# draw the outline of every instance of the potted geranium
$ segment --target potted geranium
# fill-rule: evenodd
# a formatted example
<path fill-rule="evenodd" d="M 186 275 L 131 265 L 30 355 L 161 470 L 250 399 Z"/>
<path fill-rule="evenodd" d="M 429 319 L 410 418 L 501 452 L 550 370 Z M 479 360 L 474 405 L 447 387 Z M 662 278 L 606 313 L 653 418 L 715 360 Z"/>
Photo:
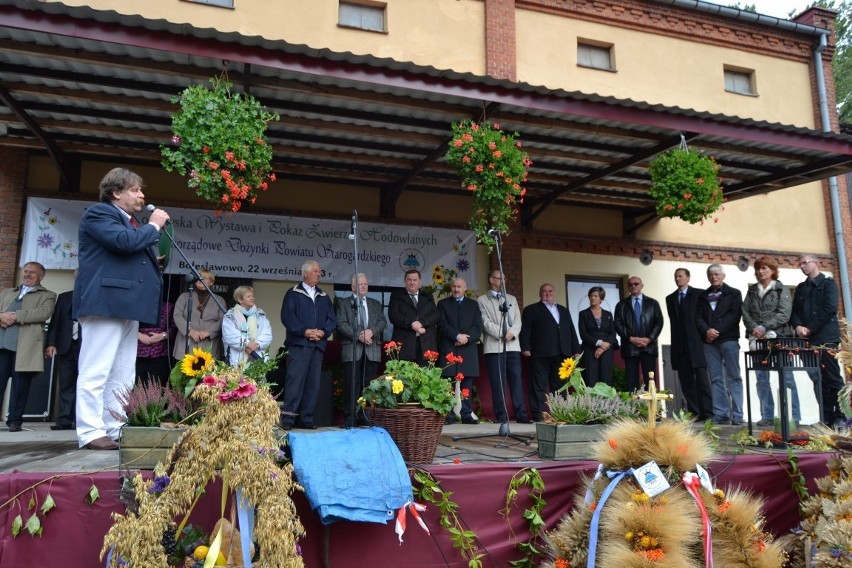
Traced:
<path fill-rule="evenodd" d="M 599 440 L 604 426 L 620 418 L 636 418 L 641 416 L 643 405 L 626 393 L 620 393 L 611 386 L 600 382 L 589 388 L 585 383 L 581 374 L 582 369 L 578 366 L 580 358 L 569 357 L 565 359 L 560 369 L 560 377 L 565 383 L 559 390 L 548 394 L 545 400 L 548 411 L 543 413 L 544 420 L 536 424 L 539 456 L 545 459 L 586 457 L 591 448 L 589 442 Z"/>
<path fill-rule="evenodd" d="M 193 84 L 172 100 L 182 108 L 172 116 L 172 146 L 161 145 L 162 165 L 167 171 L 189 176 L 188 184 L 201 197 L 213 204 L 217 211 L 239 211 L 245 203 L 255 203 L 257 191 L 265 191 L 276 176 L 271 170 L 272 151 L 266 139 L 267 123 L 278 119 L 278 115 L 268 111 L 249 94 L 232 92 L 230 84 L 225 76 L 211 79 L 212 89 Z"/>
<path fill-rule="evenodd" d="M 455 398 L 450 383 L 442 374 L 442 368 L 436 365 L 439 355 L 432 351 L 424 352 L 427 365 L 421 366 L 414 362 L 399 359 L 401 343 L 391 341 L 384 346 L 385 352 L 389 357 L 384 374 L 367 385 L 358 401 L 365 410 L 371 422 L 386 429 L 399 448 L 405 461 L 412 463 L 431 463 L 445 418 L 455 404 Z M 463 358 L 451 354 L 447 356 L 448 364 L 461 363 Z M 463 378 L 459 373 L 458 380 Z"/>
<path fill-rule="evenodd" d="M 522 203 L 527 190 L 522 186 L 527 180 L 528 169 L 532 162 L 517 140 L 517 133 L 509 134 L 503 132 L 498 123 L 474 123 L 468 119 L 452 125 L 453 135 L 445 159 L 457 169 L 463 188 L 472 192 L 474 203 L 469 223 L 479 242 L 491 249 L 495 242 L 491 229 L 505 235 L 508 231 L 508 221 L 517 217 L 519 203 Z"/>
<path fill-rule="evenodd" d="M 702 155 L 688 148 L 683 140 L 680 147 L 658 155 L 650 162 L 648 170 L 651 181 L 650 194 L 656 201 L 656 212 L 662 217 L 679 218 L 691 224 L 702 222 L 719 210 L 723 202 L 723 191 L 718 178 L 718 166 L 712 157 Z"/>

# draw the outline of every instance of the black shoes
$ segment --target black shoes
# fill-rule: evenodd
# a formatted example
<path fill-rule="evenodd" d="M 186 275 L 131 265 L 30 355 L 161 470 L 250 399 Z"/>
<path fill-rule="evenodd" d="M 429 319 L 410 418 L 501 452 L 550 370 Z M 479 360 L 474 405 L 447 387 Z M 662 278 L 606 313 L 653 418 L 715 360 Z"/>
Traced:
<path fill-rule="evenodd" d="M 21 432 L 22 430 L 22 423 L 20 422 L 10 422 L 8 426 L 8 431 L 11 432 Z"/>
<path fill-rule="evenodd" d="M 66 430 L 73 430 L 74 428 L 73 426 L 69 425 L 62 425 L 56 424 L 50 426 L 50 429 L 55 431 Z"/>
<path fill-rule="evenodd" d="M 519 424 L 530 424 L 534 421 L 526 417 L 522 417 L 524 418 L 519 418 L 515 421 Z"/>
<path fill-rule="evenodd" d="M 461 421 L 463 424 L 467 424 L 472 425 L 479 424 L 479 420 L 471 417 L 463 417 Z"/>

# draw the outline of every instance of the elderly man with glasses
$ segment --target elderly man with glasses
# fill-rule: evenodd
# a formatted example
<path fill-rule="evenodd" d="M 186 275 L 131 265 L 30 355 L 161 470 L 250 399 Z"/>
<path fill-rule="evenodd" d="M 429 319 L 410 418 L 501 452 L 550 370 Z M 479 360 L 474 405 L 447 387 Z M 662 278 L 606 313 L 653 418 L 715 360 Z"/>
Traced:
<path fill-rule="evenodd" d="M 614 315 L 616 331 L 621 338 L 621 354 L 625 364 L 628 390 L 632 392 L 649 383 L 651 373 L 656 371 L 658 356 L 658 347 L 657 340 L 663 327 L 663 318 L 660 304 L 655 300 L 643 294 L 643 282 L 638 276 L 631 276 L 628 280 L 628 289 L 631 294 L 617 304 Z M 640 381 L 640 365 L 642 378 Z"/>
<path fill-rule="evenodd" d="M 839 305 L 837 285 L 833 279 L 824 275 L 820 271 L 819 259 L 813 255 L 800 256 L 800 268 L 807 279 L 796 286 L 790 323 L 797 337 L 808 340 L 811 347 L 820 348 L 821 386 L 823 402 L 822 409 L 822 421 L 830 427 L 842 417 L 838 407 L 837 395 L 843 384 L 838 362 L 832 355 L 831 350 L 836 349 L 840 342 L 840 332 L 837 314 Z M 807 372 L 816 387 L 820 372 L 815 370 Z"/>

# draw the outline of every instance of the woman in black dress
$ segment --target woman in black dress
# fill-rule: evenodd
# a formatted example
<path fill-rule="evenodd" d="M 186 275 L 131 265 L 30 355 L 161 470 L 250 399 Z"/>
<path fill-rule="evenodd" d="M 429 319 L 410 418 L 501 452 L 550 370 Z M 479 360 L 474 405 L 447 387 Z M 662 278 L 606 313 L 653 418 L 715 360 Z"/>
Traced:
<path fill-rule="evenodd" d="M 605 296 L 605 290 L 600 286 L 591 287 L 588 293 L 590 307 L 579 312 L 579 332 L 584 354 L 582 364 L 584 368 L 583 374 L 586 384 L 591 386 L 600 381 L 612 386 L 613 351 L 617 344 L 617 339 L 612 312 L 602 309 L 601 304 Z"/>

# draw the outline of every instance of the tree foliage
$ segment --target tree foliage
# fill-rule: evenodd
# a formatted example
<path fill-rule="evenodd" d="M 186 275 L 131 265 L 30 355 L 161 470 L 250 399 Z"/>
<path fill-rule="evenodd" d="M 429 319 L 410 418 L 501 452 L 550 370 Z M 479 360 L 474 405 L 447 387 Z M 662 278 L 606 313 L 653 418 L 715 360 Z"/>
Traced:
<path fill-rule="evenodd" d="M 835 85 L 837 109 L 840 123 L 845 124 L 852 123 L 852 53 L 849 48 L 852 41 L 850 34 L 850 17 L 852 17 L 852 0 L 817 0 L 812 4 L 833 10 L 837 12 L 835 23 L 836 50 L 833 59 L 832 69 Z"/>

